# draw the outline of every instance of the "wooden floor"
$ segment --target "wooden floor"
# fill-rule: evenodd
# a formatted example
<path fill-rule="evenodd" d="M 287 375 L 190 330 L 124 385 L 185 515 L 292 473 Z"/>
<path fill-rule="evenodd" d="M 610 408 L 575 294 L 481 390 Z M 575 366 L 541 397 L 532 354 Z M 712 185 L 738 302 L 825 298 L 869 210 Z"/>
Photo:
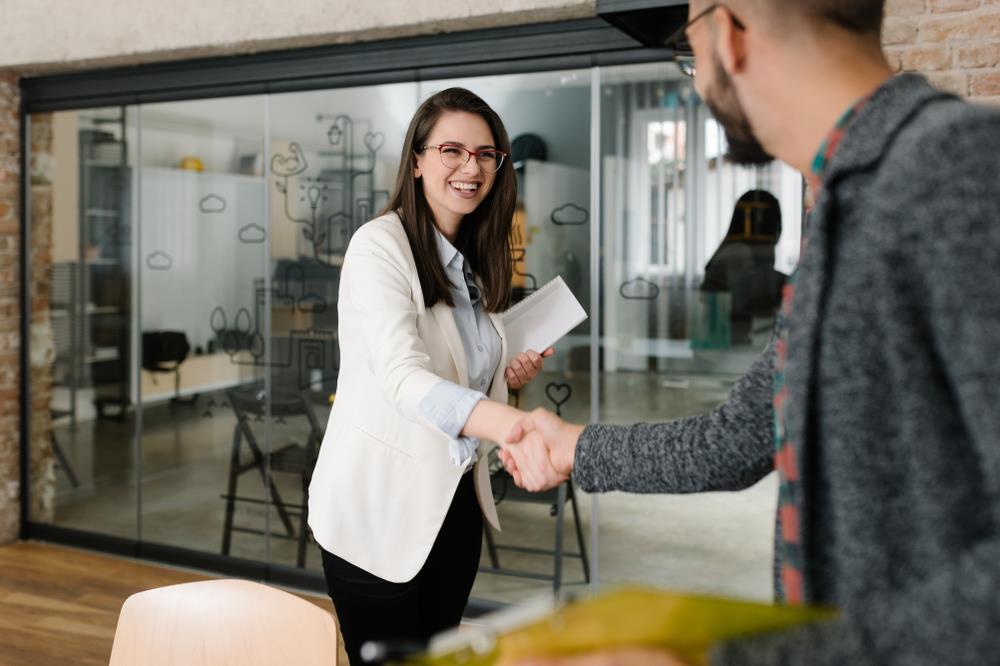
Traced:
<path fill-rule="evenodd" d="M 108 665 L 119 611 L 126 598 L 136 592 L 156 587 L 207 579 L 207 576 L 46 544 L 22 542 L 0 548 L 0 666 Z M 332 612 L 332 605 L 328 599 L 302 595 L 306 599 Z M 348 664 L 341 649 L 339 664 Z"/>

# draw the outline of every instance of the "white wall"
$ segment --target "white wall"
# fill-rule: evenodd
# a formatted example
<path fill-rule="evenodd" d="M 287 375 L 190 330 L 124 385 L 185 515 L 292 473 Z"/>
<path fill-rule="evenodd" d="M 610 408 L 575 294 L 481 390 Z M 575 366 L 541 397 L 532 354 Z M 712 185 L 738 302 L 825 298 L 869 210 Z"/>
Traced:
<path fill-rule="evenodd" d="M 376 0 L 368 2 L 345 0 L 298 0 L 294 2 L 267 0 L 89 0 L 80 3 L 66 0 L 3 0 L 0 4 L 0 68 L 40 71 L 79 66 L 126 64 L 187 57 L 359 41 L 565 19 L 595 15 L 595 0 Z"/>

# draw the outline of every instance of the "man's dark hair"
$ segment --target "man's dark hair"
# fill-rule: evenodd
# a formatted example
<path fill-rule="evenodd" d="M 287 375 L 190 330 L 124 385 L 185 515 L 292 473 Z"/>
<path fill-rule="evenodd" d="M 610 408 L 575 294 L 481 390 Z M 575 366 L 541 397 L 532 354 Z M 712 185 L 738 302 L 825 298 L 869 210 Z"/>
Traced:
<path fill-rule="evenodd" d="M 885 0 L 767 0 L 779 11 L 798 11 L 812 18 L 825 22 L 832 23 L 851 32 L 867 35 L 880 35 L 884 11 Z"/>

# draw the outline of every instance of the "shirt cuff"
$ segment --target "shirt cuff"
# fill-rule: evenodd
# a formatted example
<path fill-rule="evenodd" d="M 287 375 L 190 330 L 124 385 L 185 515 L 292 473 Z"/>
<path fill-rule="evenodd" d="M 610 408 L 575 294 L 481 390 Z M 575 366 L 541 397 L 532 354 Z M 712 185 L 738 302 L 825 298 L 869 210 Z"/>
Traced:
<path fill-rule="evenodd" d="M 454 465 L 468 469 L 476 460 L 476 451 L 480 440 L 476 438 L 459 435 L 477 403 L 486 398 L 484 394 L 458 385 L 443 379 L 431 388 L 420 404 L 420 410 L 424 418 L 435 425 L 450 438 L 449 447 L 449 455 Z"/>
<path fill-rule="evenodd" d="M 445 380 L 441 380 L 431 388 L 422 400 L 419 407 L 422 416 L 437 427 L 452 439 L 459 439 L 461 432 L 478 402 L 487 398 L 483 393 L 466 388 Z"/>

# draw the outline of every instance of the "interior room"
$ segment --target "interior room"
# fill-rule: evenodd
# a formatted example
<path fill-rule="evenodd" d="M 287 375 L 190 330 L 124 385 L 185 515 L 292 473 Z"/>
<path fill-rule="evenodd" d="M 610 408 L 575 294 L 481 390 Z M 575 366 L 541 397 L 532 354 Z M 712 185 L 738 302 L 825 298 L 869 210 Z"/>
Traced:
<path fill-rule="evenodd" d="M 997 0 L 907 0 L 787 3 L 762 27 L 762 2 L 689 3 L 684 0 L 508 0 L 341 3 L 154 2 L 6 0 L 0 25 L 0 592 L 0 664 L 145 664 L 172 656 L 176 663 L 349 663 L 342 625 L 328 592 L 322 553 L 309 527 L 308 490 L 318 458 L 335 434 L 330 412 L 351 410 L 340 333 L 345 252 L 360 228 L 387 210 L 413 114 L 427 97 L 448 87 L 467 87 L 496 110 L 513 142 L 499 166 L 513 171 L 517 194 L 509 232 L 512 302 L 522 302 L 560 278 L 588 316 L 559 339 L 539 375 L 508 399 L 519 409 L 546 408 L 572 424 L 640 424 L 679 420 L 716 411 L 772 339 L 776 350 L 770 374 L 757 373 L 755 391 L 775 389 L 764 479 L 731 493 L 591 492 L 584 465 L 549 491 L 522 490 L 494 449 L 484 466 L 482 508 L 492 492 L 502 530 L 485 527 L 474 586 L 453 640 L 487 652 L 524 621 L 560 634 L 565 614 L 627 590 L 707 602 L 709 625 L 721 605 L 831 619 L 826 600 L 847 613 L 823 646 L 809 632 L 779 636 L 774 644 L 809 656 L 734 663 L 811 663 L 813 650 L 855 654 L 823 663 L 985 663 L 996 646 L 989 582 L 997 577 L 989 503 L 996 496 L 986 362 L 996 314 L 987 303 L 996 207 L 986 168 L 954 179 L 949 161 L 996 159 L 969 136 L 996 138 L 994 115 L 970 107 L 1000 103 Z M 847 370 L 836 415 L 869 416 L 862 433 L 820 451 L 845 463 L 838 476 L 799 486 L 800 471 L 833 470 L 821 456 L 801 462 L 788 433 L 784 408 L 792 296 L 803 296 L 799 257 L 830 267 L 830 281 L 812 293 L 821 325 L 798 386 L 812 403 L 799 416 L 804 440 L 817 436 L 821 361 Z M 889 112 L 855 149 L 870 161 L 852 171 L 830 161 L 878 91 L 920 90 L 921 109 L 959 109 L 975 120 L 923 135 L 946 159 L 907 159 L 905 179 L 874 180 L 875 154 L 925 144 L 903 141 L 881 147 Z M 848 182 L 871 195 L 880 224 L 857 236 L 834 223 L 824 255 L 816 251 L 817 224 L 850 218 L 834 190 Z M 672 469 L 653 462 L 676 451 L 635 438 L 612 442 L 646 483 L 664 482 Z M 614 604 L 599 624 L 583 624 L 588 651 L 654 620 Z M 734 126 L 786 162 L 736 167 L 728 153 Z M 855 466 L 880 427 L 902 449 Z M 921 382 L 870 369 L 891 361 L 907 371 L 926 363 L 934 371 Z M 764 418 L 756 411 L 721 415 L 728 433 Z M 387 484 L 358 491 L 405 505 L 410 496 Z M 894 391 L 944 397 L 907 412 Z M 922 235 L 909 224 L 938 206 L 952 206 Z M 901 229 L 925 251 L 911 256 L 892 243 Z M 971 361 L 968 376 L 944 372 L 955 355 Z M 938 446 L 927 445 L 919 423 L 942 427 Z M 809 569 L 804 544 L 832 557 Z M 974 403 L 987 428 L 963 428 Z M 892 347 L 892 328 L 921 340 Z M 608 448 L 591 468 L 615 471 Z M 865 270 L 832 270 L 849 254 Z M 761 648 L 726 635 L 722 648 Z M 955 422 L 931 418 L 938 406 L 954 411 Z M 861 363 L 830 349 L 866 350 Z M 903 282 L 894 260 L 921 274 Z M 346 502 L 335 518 L 366 515 Z M 703 462 L 684 448 L 671 461 Z M 852 380 L 869 388 L 863 410 Z M 797 16 L 808 20 L 766 42 Z M 902 529 L 884 515 L 928 529 Z M 390 561 L 405 553 L 375 546 Z M 959 395 L 959 381 L 982 382 Z M 813 56 L 780 58 L 796 48 Z"/>
<path fill-rule="evenodd" d="M 515 293 L 522 298 L 560 275 L 592 316 L 560 341 L 541 378 L 516 396 L 520 407 L 544 406 L 575 422 L 648 422 L 707 412 L 720 402 L 768 339 L 775 303 L 709 285 L 713 256 L 729 245 L 759 246 L 764 262 L 737 281 L 766 292 L 768 281 L 788 274 L 797 258 L 802 202 L 801 180 L 785 166 L 741 169 L 721 161 L 725 138 L 676 66 L 666 63 L 506 75 L 77 110 L 32 116 L 32 123 L 51 125 L 52 184 L 50 315 L 54 349 L 53 439 L 55 451 L 51 502 L 32 517 L 42 524 L 302 570 L 320 585 L 319 553 L 303 529 L 303 490 L 337 390 L 337 292 L 340 263 L 353 231 L 385 208 L 407 120 L 422 99 L 437 90 L 458 85 L 476 91 L 498 110 L 513 140 L 519 202 L 514 224 Z M 536 498 L 519 493 L 497 464 L 494 482 L 504 530 L 484 541 L 481 571 L 472 595 L 486 606 L 522 601 L 552 589 L 584 589 L 588 583 L 644 582 L 757 599 L 770 598 L 775 485 L 770 478 L 743 492 L 684 496 L 589 495 L 575 489 Z M 765 190 L 773 196 L 764 203 L 745 205 L 744 194 Z M 560 518 L 562 558 L 553 555 Z M 761 222 L 773 212 L 780 221 L 776 230 Z"/>

